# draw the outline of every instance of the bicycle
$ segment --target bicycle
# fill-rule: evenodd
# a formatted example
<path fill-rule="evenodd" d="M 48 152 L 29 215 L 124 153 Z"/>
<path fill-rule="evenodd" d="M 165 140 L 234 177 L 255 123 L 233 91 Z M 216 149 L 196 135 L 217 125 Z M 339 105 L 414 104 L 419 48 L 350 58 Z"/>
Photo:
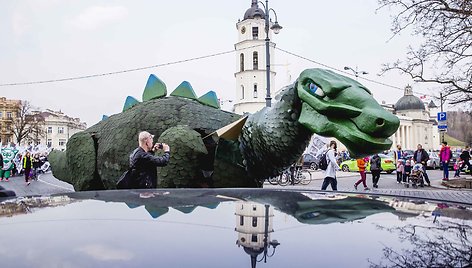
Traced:
<path fill-rule="evenodd" d="M 285 186 L 291 183 L 293 185 L 297 184 L 308 185 L 312 180 L 312 176 L 311 172 L 307 169 L 302 169 L 302 166 L 292 166 L 284 170 L 284 171 L 279 177 L 278 181 L 278 185 Z"/>

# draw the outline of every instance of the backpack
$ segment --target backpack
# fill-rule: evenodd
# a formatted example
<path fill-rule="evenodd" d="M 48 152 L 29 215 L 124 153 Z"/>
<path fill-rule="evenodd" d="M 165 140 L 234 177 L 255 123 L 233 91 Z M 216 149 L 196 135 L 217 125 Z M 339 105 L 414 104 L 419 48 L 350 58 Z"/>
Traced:
<path fill-rule="evenodd" d="M 328 166 L 327 153 L 330 150 L 327 150 L 321 154 L 320 158 L 319 165 L 318 165 L 321 170 L 326 170 Z"/>

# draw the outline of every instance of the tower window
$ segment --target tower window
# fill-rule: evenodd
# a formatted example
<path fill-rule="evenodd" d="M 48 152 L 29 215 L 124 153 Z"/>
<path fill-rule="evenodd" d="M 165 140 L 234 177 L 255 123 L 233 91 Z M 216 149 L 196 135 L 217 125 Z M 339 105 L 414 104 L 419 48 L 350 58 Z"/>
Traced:
<path fill-rule="evenodd" d="M 256 98 L 258 97 L 257 88 L 257 84 L 254 84 L 254 86 L 253 97 Z"/>
<path fill-rule="evenodd" d="M 258 35 L 259 31 L 258 32 L 258 27 L 252 27 L 252 33 L 253 39 L 258 39 Z"/>
<path fill-rule="evenodd" d="M 257 240 L 257 235 L 253 234 L 252 233 L 251 241 L 257 243 L 258 239 Z"/>
<path fill-rule="evenodd" d="M 253 68 L 254 70 L 258 70 L 258 52 L 256 51 L 254 52 L 253 53 Z"/>
<path fill-rule="evenodd" d="M 257 227 L 257 217 L 253 217 L 252 220 L 252 227 Z"/>
<path fill-rule="evenodd" d="M 244 224 L 244 217 L 242 216 L 240 216 L 240 225 L 243 226 Z"/>
<path fill-rule="evenodd" d="M 243 72 L 244 70 L 244 55 L 242 52 L 240 55 L 240 71 Z"/>
<path fill-rule="evenodd" d="M 244 99 L 244 86 L 241 86 L 241 99 Z"/>

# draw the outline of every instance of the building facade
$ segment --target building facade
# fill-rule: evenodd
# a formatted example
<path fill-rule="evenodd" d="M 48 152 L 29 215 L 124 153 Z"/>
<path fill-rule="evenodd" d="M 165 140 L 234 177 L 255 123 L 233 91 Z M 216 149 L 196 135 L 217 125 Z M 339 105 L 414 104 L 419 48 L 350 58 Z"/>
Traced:
<path fill-rule="evenodd" d="M 60 150 L 66 149 L 66 144 L 70 137 L 74 134 L 81 131 L 85 130 L 87 126 L 85 123 L 81 122 L 79 118 L 73 118 L 66 115 L 60 111 L 54 111 L 47 109 L 46 111 L 40 112 L 36 112 L 36 115 L 40 115 L 44 120 L 44 130 L 43 134 L 40 138 L 40 144 L 44 144 L 48 147 Z"/>
<path fill-rule="evenodd" d="M 13 123 L 17 116 L 20 110 L 21 104 L 21 100 L 9 100 L 4 97 L 0 97 L 0 143 L 5 144 L 15 142 L 13 131 Z"/>
<path fill-rule="evenodd" d="M 437 125 L 436 116 L 438 111 L 438 107 L 432 101 L 427 105 L 419 98 L 413 95 L 412 89 L 409 85 L 405 87 L 404 96 L 399 99 L 394 105 L 383 105 L 383 107 L 396 115 L 400 120 L 400 125 L 398 131 L 390 138 L 393 142 L 392 149 L 395 149 L 397 144 L 401 144 L 403 149 L 407 149 L 416 150 L 418 144 L 421 144 L 425 150 L 440 150 L 440 136 Z"/>
<path fill-rule="evenodd" d="M 239 114 L 248 113 L 254 113 L 265 107 L 266 103 L 267 88 L 266 77 L 266 64 L 265 41 L 266 37 L 265 26 L 265 13 L 262 9 L 258 7 L 258 0 L 252 0 L 251 6 L 245 13 L 243 19 L 236 24 L 236 28 L 238 32 L 238 41 L 235 45 L 236 55 L 236 70 L 235 74 L 236 82 L 236 98 L 234 106 L 234 112 Z M 270 63 L 272 66 L 274 59 L 274 55 L 275 43 L 269 42 Z M 270 70 L 270 84 L 274 85 L 276 72 Z M 268 30 L 269 39 L 272 39 L 272 31 Z M 274 95 L 271 91 L 271 97 Z"/>

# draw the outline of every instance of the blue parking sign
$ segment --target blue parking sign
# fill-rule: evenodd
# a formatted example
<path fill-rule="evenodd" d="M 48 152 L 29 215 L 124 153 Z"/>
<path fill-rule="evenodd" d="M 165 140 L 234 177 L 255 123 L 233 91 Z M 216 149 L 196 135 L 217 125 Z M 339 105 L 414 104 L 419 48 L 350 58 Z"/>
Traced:
<path fill-rule="evenodd" d="M 439 112 L 437 115 L 437 120 L 440 121 L 446 121 L 447 118 L 446 113 L 447 112 Z"/>

